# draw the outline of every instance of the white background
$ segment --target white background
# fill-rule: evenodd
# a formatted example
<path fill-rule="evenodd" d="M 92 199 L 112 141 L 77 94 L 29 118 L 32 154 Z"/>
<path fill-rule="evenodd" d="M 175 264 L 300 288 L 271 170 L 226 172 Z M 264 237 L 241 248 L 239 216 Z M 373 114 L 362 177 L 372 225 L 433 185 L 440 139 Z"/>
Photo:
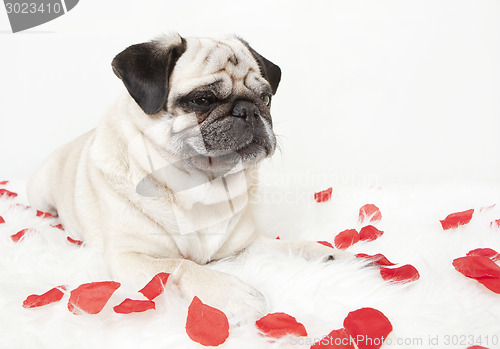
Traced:
<path fill-rule="evenodd" d="M 273 103 L 273 115 L 282 150 L 268 165 L 283 173 L 313 172 L 326 174 L 337 183 L 355 184 L 359 182 L 390 183 L 436 182 L 458 180 L 499 183 L 500 176 L 500 2 L 476 0 L 422 1 L 289 1 L 164 1 L 82 0 L 71 12 L 53 21 L 21 33 L 12 34 L 4 8 L 0 6 L 0 179 L 27 179 L 56 147 L 95 127 L 103 114 L 124 87 L 109 68 L 112 58 L 126 46 L 151 39 L 163 32 L 177 31 L 186 36 L 223 36 L 234 33 L 246 39 L 259 52 L 282 68 L 283 78 Z"/>

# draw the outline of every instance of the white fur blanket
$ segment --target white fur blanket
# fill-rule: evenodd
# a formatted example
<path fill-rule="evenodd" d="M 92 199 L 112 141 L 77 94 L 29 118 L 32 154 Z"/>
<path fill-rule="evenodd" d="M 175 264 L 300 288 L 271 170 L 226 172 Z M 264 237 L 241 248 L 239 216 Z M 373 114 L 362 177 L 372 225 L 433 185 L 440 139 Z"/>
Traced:
<path fill-rule="evenodd" d="M 268 251 L 243 258 L 221 261 L 210 266 L 236 275 L 261 291 L 267 297 L 270 313 L 283 312 L 294 316 L 307 330 L 307 337 L 286 336 L 276 341 L 259 334 L 254 319 L 229 319 L 229 337 L 219 348 L 306 348 L 333 330 L 341 328 L 348 313 L 361 308 L 370 307 L 379 310 L 390 320 L 393 329 L 381 348 L 467 348 L 476 344 L 486 348 L 500 348 L 500 295 L 456 271 L 451 262 L 473 249 L 488 247 L 500 252 L 500 229 L 489 223 L 500 218 L 500 186 L 496 184 L 453 183 L 434 185 L 372 187 L 334 187 L 331 201 L 316 203 L 313 198 L 314 191 L 326 189 L 300 185 L 267 184 L 264 177 L 258 222 L 264 234 L 283 239 L 307 239 L 334 242 L 335 235 L 346 229 L 360 229 L 364 224 L 358 223 L 358 210 L 366 203 L 376 204 L 381 209 L 382 219 L 375 225 L 385 233 L 375 241 L 357 243 L 347 249 L 353 253 L 382 254 L 398 265 L 411 264 L 417 268 L 420 278 L 416 281 L 404 284 L 392 284 L 382 279 L 378 267 L 366 267 L 366 263 L 357 258 L 343 262 L 333 262 L 326 264 L 306 262 L 298 256 L 272 254 Z M 54 218 L 36 217 L 36 211 L 16 204 L 28 204 L 24 192 L 25 183 L 14 181 L 0 187 L 18 193 L 16 198 L 0 197 L 0 214 L 6 222 L 0 224 L 0 348 L 203 348 L 187 336 L 185 327 L 189 302 L 181 299 L 167 283 L 165 292 L 155 299 L 156 309 L 133 314 L 116 314 L 112 308 L 127 298 L 138 298 L 137 291 L 145 285 L 122 284 L 98 315 L 73 315 L 67 308 L 69 292 L 84 283 L 111 280 L 100 253 L 86 247 L 69 243 L 66 237 L 72 233 L 51 226 L 60 223 Z M 23 302 L 30 294 L 41 294 L 58 285 L 68 285 L 68 290 L 61 301 L 33 309 L 23 309 Z M 456 229 L 444 230 L 439 222 L 449 214 L 475 208 L 471 222 Z M 10 237 L 25 228 L 36 228 L 16 244 Z"/>

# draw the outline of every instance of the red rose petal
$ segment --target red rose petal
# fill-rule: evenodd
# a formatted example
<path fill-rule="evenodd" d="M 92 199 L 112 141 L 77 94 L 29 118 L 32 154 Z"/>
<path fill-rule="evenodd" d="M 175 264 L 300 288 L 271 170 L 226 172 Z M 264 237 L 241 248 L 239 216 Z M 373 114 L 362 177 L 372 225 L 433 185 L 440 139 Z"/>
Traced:
<path fill-rule="evenodd" d="M 15 242 L 18 242 L 24 237 L 25 233 L 30 229 L 24 229 L 20 231 L 13 235 L 11 235 L 11 239 Z"/>
<path fill-rule="evenodd" d="M 7 190 L 5 189 L 0 189 L 0 196 L 4 196 L 5 195 L 10 198 L 14 198 L 17 197 L 18 194 Z"/>
<path fill-rule="evenodd" d="M 383 254 L 379 254 L 371 255 L 361 253 L 359 254 L 354 255 L 359 258 L 369 259 L 373 261 L 372 263 L 376 265 L 385 266 L 392 266 L 396 265 L 388 260 Z"/>
<path fill-rule="evenodd" d="M 456 228 L 462 225 L 469 223 L 472 218 L 474 211 L 474 209 L 470 209 L 462 212 L 453 213 L 449 215 L 443 220 L 440 221 L 442 226 L 443 230 L 446 230 Z"/>
<path fill-rule="evenodd" d="M 143 294 L 147 298 L 151 301 L 157 297 L 164 292 L 165 286 L 170 275 L 169 273 L 163 273 L 158 274 L 154 276 L 150 282 L 142 289 L 139 292 Z"/>
<path fill-rule="evenodd" d="M 314 198 L 318 203 L 327 201 L 331 199 L 332 191 L 332 187 L 331 187 L 327 189 L 316 193 L 314 194 Z"/>
<path fill-rule="evenodd" d="M 7 181 L 0 181 L 0 185 L 5 185 L 10 181 L 5 180 Z"/>
<path fill-rule="evenodd" d="M 37 217 L 48 218 L 54 218 L 54 217 L 51 213 L 38 210 L 36 210 L 36 215 Z"/>
<path fill-rule="evenodd" d="M 319 341 L 313 344 L 309 349 L 354 349 L 353 341 L 347 332 L 344 328 L 338 330 L 334 330 L 324 337 Z"/>
<path fill-rule="evenodd" d="M 280 240 L 280 237 L 278 236 L 275 238 L 278 240 Z"/>
<path fill-rule="evenodd" d="M 354 229 L 349 229 L 344 231 L 343 231 L 336 236 L 334 240 L 334 243 L 337 248 L 341 249 L 345 249 L 351 246 L 359 241 L 360 237 L 358 232 Z"/>
<path fill-rule="evenodd" d="M 52 289 L 41 295 L 31 295 L 26 298 L 23 303 L 23 307 L 28 309 L 29 308 L 33 308 L 42 306 L 56 302 L 60 301 L 65 294 L 61 291 L 61 287 L 52 288 Z"/>
<path fill-rule="evenodd" d="M 494 250 L 490 248 L 477 248 L 479 249 L 472 250 L 467 253 L 467 256 L 482 256 L 491 259 L 492 261 L 496 261 L 500 260 L 500 254 Z"/>
<path fill-rule="evenodd" d="M 466 348 L 468 349 L 488 349 L 488 348 L 480 346 L 472 346 L 470 347 Z"/>
<path fill-rule="evenodd" d="M 38 230 L 30 228 L 28 228 L 20 231 L 13 235 L 11 235 L 11 239 L 15 242 L 17 243 L 18 242 L 24 237 L 27 232 L 33 232 L 38 233 Z"/>
<path fill-rule="evenodd" d="M 495 220 L 490 223 L 490 225 L 493 229 L 493 227 L 498 228 L 500 228 L 500 219 L 496 220 Z"/>
<path fill-rule="evenodd" d="M 325 246 L 333 248 L 332 244 L 326 241 L 318 241 L 316 242 Z"/>
<path fill-rule="evenodd" d="M 362 222 L 368 219 L 371 222 L 381 221 L 382 215 L 378 207 L 372 204 L 367 204 L 363 206 L 362 206 L 359 211 L 359 221 Z"/>
<path fill-rule="evenodd" d="M 499 266 L 489 258 L 482 256 L 467 256 L 458 258 L 453 261 L 453 265 L 455 269 L 467 277 L 476 279 L 481 277 L 496 278 L 500 278 L 500 266 Z"/>
<path fill-rule="evenodd" d="M 382 278 L 386 281 L 400 282 L 403 283 L 412 282 L 418 280 L 420 276 L 417 270 L 414 266 L 408 264 L 397 268 L 389 268 L 381 267 L 380 272 Z"/>
<path fill-rule="evenodd" d="M 155 303 L 150 300 L 134 300 L 126 298 L 123 302 L 113 308 L 116 313 L 125 314 L 129 314 L 135 312 L 143 312 L 151 309 L 155 309 Z"/>
<path fill-rule="evenodd" d="M 229 325 L 227 317 L 222 311 L 204 304 L 201 301 L 198 297 L 194 297 L 188 309 L 188 313 L 186 323 L 186 333 L 192 340 L 205 346 L 217 346 L 225 342 L 229 335 Z"/>
<path fill-rule="evenodd" d="M 72 238 L 68 236 L 67 239 L 70 243 L 81 246 L 82 244 L 83 246 L 83 241 L 72 239 Z"/>
<path fill-rule="evenodd" d="M 0 218 L 0 224 L 5 223 L 5 221 L 1 215 Z"/>
<path fill-rule="evenodd" d="M 360 240 L 367 241 L 371 241 L 375 240 L 381 236 L 382 236 L 384 232 L 379 230 L 375 227 L 371 225 L 367 225 L 360 230 L 359 234 L 360 236 Z"/>
<path fill-rule="evenodd" d="M 78 288 L 72 291 L 68 303 L 68 308 L 74 315 L 79 315 L 83 312 L 90 314 L 97 314 L 102 310 L 113 293 L 120 287 L 120 283 L 109 281 L 105 281 L 103 282 L 94 282 L 80 285 Z"/>
<path fill-rule="evenodd" d="M 344 327 L 349 335 L 350 335 L 357 345 L 359 349 L 377 349 L 381 347 L 386 338 L 392 330 L 392 324 L 382 312 L 372 308 L 363 308 L 352 312 L 350 312 L 344 321 Z"/>
<path fill-rule="evenodd" d="M 475 279 L 482 284 L 487 288 L 493 292 L 499 294 L 500 294 L 500 279 L 498 278 L 484 277 L 480 277 Z"/>
<path fill-rule="evenodd" d="M 57 228 L 63 231 L 65 230 L 62 224 L 58 224 L 56 225 L 51 225 L 52 227 Z"/>
<path fill-rule="evenodd" d="M 287 314 L 281 312 L 268 314 L 256 321 L 256 325 L 259 330 L 265 334 L 270 337 L 276 338 L 280 338 L 286 335 L 307 336 L 306 330 L 303 324 L 299 323 L 295 318 Z"/>

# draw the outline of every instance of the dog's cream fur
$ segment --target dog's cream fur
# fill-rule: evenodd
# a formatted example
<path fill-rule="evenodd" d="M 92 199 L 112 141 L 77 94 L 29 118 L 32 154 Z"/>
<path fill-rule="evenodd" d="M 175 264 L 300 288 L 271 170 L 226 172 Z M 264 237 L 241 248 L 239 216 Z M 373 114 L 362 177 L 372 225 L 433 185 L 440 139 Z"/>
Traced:
<path fill-rule="evenodd" d="M 335 251 L 314 242 L 284 242 L 265 239 L 256 232 L 252 214 L 252 193 L 257 181 L 255 166 L 243 166 L 226 175 L 225 179 L 203 180 L 203 173 L 183 168 L 174 168 L 170 176 L 157 175 L 157 170 L 179 160 L 179 141 L 191 142 L 201 148 L 204 143 L 197 132 L 195 116 L 181 114 L 172 103 L 175 96 L 220 78 L 228 95 L 254 89 L 258 94 L 259 86 L 266 82 L 260 74 L 258 65 L 244 44 L 236 39 L 220 40 L 187 38 L 187 50 L 179 59 L 171 76 L 167 111 L 148 116 L 128 94 L 124 94 L 104 117 L 98 127 L 58 150 L 49 158 L 29 184 L 28 191 L 31 204 L 36 208 L 57 213 L 67 229 L 94 248 L 102 249 L 116 278 L 149 278 L 160 272 L 172 272 L 172 280 L 186 297 L 198 296 L 205 302 L 229 313 L 254 312 L 265 313 L 265 300 L 257 290 L 233 276 L 203 267 L 208 262 L 236 255 L 244 250 L 256 249 L 262 243 L 273 244 L 279 249 L 291 249 L 311 259 L 327 258 Z M 137 193 L 136 186 L 146 178 L 152 178 L 148 183 L 163 195 L 144 196 Z M 166 46 L 176 43 L 181 37 L 174 35 L 161 39 Z M 202 184 L 182 190 L 175 189 L 197 180 Z M 236 66 L 228 63 L 235 58 L 241 63 Z M 208 64 L 200 61 L 210 54 Z M 228 194 L 232 203 L 228 208 Z M 274 135 L 269 124 L 269 134 Z"/>

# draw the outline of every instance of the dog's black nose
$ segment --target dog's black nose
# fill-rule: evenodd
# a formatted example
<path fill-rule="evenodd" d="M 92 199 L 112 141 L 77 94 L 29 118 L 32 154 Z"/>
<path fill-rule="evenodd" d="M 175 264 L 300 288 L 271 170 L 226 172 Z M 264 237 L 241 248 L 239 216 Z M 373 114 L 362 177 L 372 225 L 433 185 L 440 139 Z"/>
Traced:
<path fill-rule="evenodd" d="M 253 118 L 259 116 L 259 111 L 256 105 L 248 101 L 242 100 L 236 102 L 234 106 L 232 111 L 232 115 L 235 117 L 243 118 L 249 121 Z"/>

